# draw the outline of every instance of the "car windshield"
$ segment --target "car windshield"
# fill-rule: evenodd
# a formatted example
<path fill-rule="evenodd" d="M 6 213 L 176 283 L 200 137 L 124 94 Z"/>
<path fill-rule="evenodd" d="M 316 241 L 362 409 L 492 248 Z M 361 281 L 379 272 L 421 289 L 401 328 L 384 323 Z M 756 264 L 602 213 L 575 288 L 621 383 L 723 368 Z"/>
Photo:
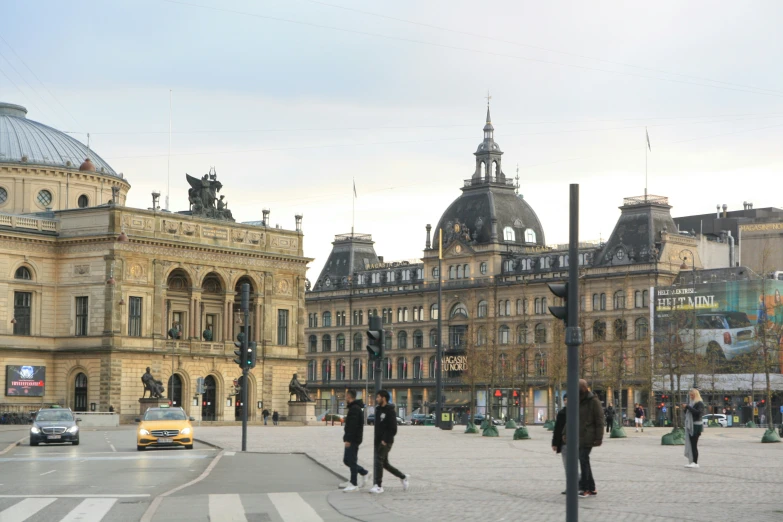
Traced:
<path fill-rule="evenodd" d="M 156 409 L 151 409 L 146 412 L 144 419 L 146 421 L 163 421 L 186 420 L 187 418 L 185 414 L 182 410 Z"/>
<path fill-rule="evenodd" d="M 751 323 L 746 314 L 741 312 L 731 312 L 726 314 L 726 318 L 730 328 L 739 328 L 750 327 Z"/>
<path fill-rule="evenodd" d="M 69 411 L 63 410 L 46 410 L 44 411 L 39 411 L 36 417 L 36 421 L 41 422 L 63 421 L 64 422 L 70 421 L 71 423 L 73 420 L 73 416 Z"/>

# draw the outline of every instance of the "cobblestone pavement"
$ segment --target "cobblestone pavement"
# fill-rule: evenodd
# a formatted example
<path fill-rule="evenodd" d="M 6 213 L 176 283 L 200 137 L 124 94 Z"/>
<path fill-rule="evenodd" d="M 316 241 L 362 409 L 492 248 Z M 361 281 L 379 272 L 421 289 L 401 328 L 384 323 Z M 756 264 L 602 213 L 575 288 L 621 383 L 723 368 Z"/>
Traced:
<path fill-rule="evenodd" d="M 755 522 L 783 520 L 783 444 L 760 444 L 763 430 L 742 428 L 708 428 L 700 440 L 700 470 L 684 469 L 683 446 L 660 446 L 660 438 L 668 430 L 648 427 L 643 434 L 626 429 L 627 439 L 608 439 L 591 454 L 599 495 L 580 500 L 580 521 L 634 520 L 655 521 L 673 520 L 706 521 L 751 519 Z M 493 521 L 563 521 L 565 512 L 565 478 L 560 456 L 555 456 L 550 448 L 551 433 L 538 426 L 529 428 L 532 440 L 512 441 L 513 430 L 500 429 L 500 438 L 490 438 L 464 434 L 461 426 L 449 432 L 422 426 L 402 426 L 389 459 L 394 465 L 411 476 L 411 488 L 403 494 L 399 481 L 387 475 L 384 479 L 385 494 L 376 497 L 363 494 L 379 507 L 398 516 L 421 520 L 457 520 L 465 516 L 488 515 Z M 337 426 L 279 427 L 249 427 L 248 450 L 267 452 L 304 452 L 342 476 L 348 471 L 342 463 L 342 428 Z M 239 447 L 241 434 L 238 427 L 198 428 L 197 438 L 233 451 Z M 370 470 L 372 427 L 366 427 L 365 442 L 360 451 L 360 461 Z"/>

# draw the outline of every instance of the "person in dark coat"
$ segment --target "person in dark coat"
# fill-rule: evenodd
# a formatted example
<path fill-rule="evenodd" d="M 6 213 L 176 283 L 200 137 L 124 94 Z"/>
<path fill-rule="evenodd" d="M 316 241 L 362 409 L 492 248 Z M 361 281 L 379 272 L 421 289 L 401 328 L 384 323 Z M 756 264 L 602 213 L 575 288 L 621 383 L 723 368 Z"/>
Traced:
<path fill-rule="evenodd" d="M 270 414 L 267 408 L 262 411 L 262 413 L 264 424 L 265 425 L 267 425 L 267 421 Z"/>
<path fill-rule="evenodd" d="M 346 397 L 348 404 L 348 411 L 345 419 L 343 440 L 345 448 L 344 451 L 344 464 L 350 468 L 351 477 L 348 483 L 340 484 L 344 488 L 344 492 L 354 492 L 365 486 L 370 475 L 368 471 L 358 464 L 358 451 L 363 439 L 364 416 L 363 411 L 364 405 L 361 399 L 356 399 L 356 393 L 353 389 L 346 392 Z M 360 483 L 357 483 L 357 475 L 362 477 Z"/>
<path fill-rule="evenodd" d="M 389 403 L 391 395 L 385 390 L 380 390 L 376 395 L 376 402 L 374 428 L 375 461 L 374 465 L 375 483 L 369 492 L 373 494 L 380 494 L 384 492 L 382 485 L 383 471 L 385 469 L 401 480 L 404 492 L 408 490 L 409 475 L 404 474 L 389 463 L 388 459 L 397 431 L 397 419 L 395 410 L 393 405 Z"/>
<path fill-rule="evenodd" d="M 605 413 L 606 425 L 606 433 L 610 433 L 613 426 L 613 424 L 615 413 L 614 409 L 611 402 L 606 409 Z"/>
<path fill-rule="evenodd" d="M 557 454 L 561 454 L 564 467 L 567 474 L 566 455 L 566 430 L 565 432 L 567 417 L 566 409 L 567 405 L 567 394 L 563 394 L 563 400 L 564 406 L 557 414 L 552 439 L 552 450 Z M 561 493 L 566 495 L 566 489 Z"/>
<path fill-rule="evenodd" d="M 273 425 L 278 425 L 279 421 L 279 415 L 277 411 L 275 410 L 274 410 L 272 415 Z"/>
<path fill-rule="evenodd" d="M 578 382 L 580 391 L 579 398 L 579 458 L 581 470 L 579 485 L 579 497 L 587 497 L 597 495 L 595 483 L 590 462 L 590 454 L 593 448 L 601 445 L 604 432 L 604 414 L 600 400 L 589 390 L 587 382 L 583 379 Z"/>

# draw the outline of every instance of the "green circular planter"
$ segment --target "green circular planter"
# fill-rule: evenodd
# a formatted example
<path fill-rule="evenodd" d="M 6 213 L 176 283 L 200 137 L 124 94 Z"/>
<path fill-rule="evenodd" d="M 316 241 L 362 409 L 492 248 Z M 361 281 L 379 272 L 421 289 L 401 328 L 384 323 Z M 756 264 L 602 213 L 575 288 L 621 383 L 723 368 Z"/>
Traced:
<path fill-rule="evenodd" d="M 661 443 L 663 445 L 685 445 L 685 440 L 684 436 L 685 432 L 683 428 L 675 428 L 671 432 L 666 434 L 662 436 Z"/>
<path fill-rule="evenodd" d="M 479 432 L 478 426 L 476 426 L 474 422 L 469 422 L 466 426 L 465 432 L 463 433 L 470 434 L 478 434 Z"/>
<path fill-rule="evenodd" d="M 518 427 L 515 431 L 513 436 L 513 440 L 526 440 L 531 438 L 528 431 L 527 427 L 523 426 L 522 427 Z"/>
<path fill-rule="evenodd" d="M 482 435 L 484 437 L 499 437 L 499 434 L 496 426 L 492 425 L 483 430 Z"/>
<path fill-rule="evenodd" d="M 624 429 L 621 426 L 615 425 L 612 429 L 610 433 L 610 438 L 627 438 L 627 434 L 626 434 Z"/>
<path fill-rule="evenodd" d="M 757 426 L 754 421 L 748 421 L 745 426 L 749 428 L 756 428 Z"/>
<path fill-rule="evenodd" d="M 544 423 L 543 427 L 549 431 L 553 431 L 554 429 L 555 421 L 549 420 L 548 420 Z"/>
<path fill-rule="evenodd" d="M 770 428 L 765 431 L 761 441 L 763 443 L 777 443 L 781 442 L 781 438 L 775 430 L 774 428 Z"/>
<path fill-rule="evenodd" d="M 491 426 L 491 424 L 488 419 L 484 419 L 481 424 L 481 430 L 484 430 Z"/>
<path fill-rule="evenodd" d="M 648 420 L 647 420 L 643 422 L 643 427 L 654 427 L 654 423 L 652 421 Z"/>
<path fill-rule="evenodd" d="M 516 423 L 513 419 L 509 419 L 506 423 L 505 425 L 505 429 L 517 429 L 517 427 L 518 427 Z"/>

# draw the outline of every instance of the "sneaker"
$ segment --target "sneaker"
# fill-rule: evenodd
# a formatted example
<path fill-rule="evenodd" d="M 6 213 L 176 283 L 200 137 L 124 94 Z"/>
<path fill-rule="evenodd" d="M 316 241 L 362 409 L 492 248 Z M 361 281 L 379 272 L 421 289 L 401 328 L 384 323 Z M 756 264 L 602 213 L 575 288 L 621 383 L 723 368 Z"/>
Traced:
<path fill-rule="evenodd" d="M 693 468 L 698 467 L 698 465 L 694 463 L 688 463 L 690 464 L 683 466 L 686 468 Z"/>
<path fill-rule="evenodd" d="M 407 491 L 409 486 L 409 481 L 410 475 L 407 475 L 407 473 L 403 479 L 401 479 L 403 491 Z"/>
<path fill-rule="evenodd" d="M 582 498 L 589 497 L 593 495 L 593 493 L 589 491 L 583 491 L 579 492 L 578 496 Z"/>
<path fill-rule="evenodd" d="M 591 496 L 597 496 L 597 492 L 598 491 L 594 490 L 590 492 L 591 494 Z"/>
<path fill-rule="evenodd" d="M 352 485 L 350 481 L 345 481 L 347 482 L 340 483 L 338 487 L 341 489 L 347 488 L 348 486 Z"/>
<path fill-rule="evenodd" d="M 382 494 L 384 491 L 382 487 L 378 485 L 374 485 L 369 491 L 370 494 Z"/>
<path fill-rule="evenodd" d="M 367 484 L 371 477 L 371 473 L 369 472 L 365 475 L 360 475 L 359 478 L 359 488 L 364 488 Z"/>
<path fill-rule="evenodd" d="M 695 468 L 697 468 L 695 469 L 699 468 L 699 464 L 695 463 L 694 462 L 692 466 L 690 467 Z"/>
<path fill-rule="evenodd" d="M 360 488 L 351 484 L 347 487 L 342 490 L 347 493 L 350 492 L 356 492 L 360 490 Z"/>

